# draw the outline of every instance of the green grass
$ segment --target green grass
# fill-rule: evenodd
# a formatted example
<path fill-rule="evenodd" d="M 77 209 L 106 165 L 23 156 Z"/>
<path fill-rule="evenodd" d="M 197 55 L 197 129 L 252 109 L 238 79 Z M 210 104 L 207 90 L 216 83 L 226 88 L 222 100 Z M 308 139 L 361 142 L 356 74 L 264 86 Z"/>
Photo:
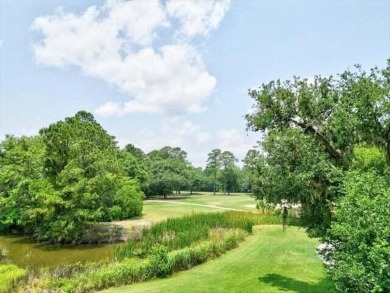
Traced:
<path fill-rule="evenodd" d="M 244 210 L 249 211 L 256 211 L 255 206 L 255 199 L 248 194 L 240 193 L 233 193 L 229 195 L 218 194 L 214 195 L 211 193 L 200 193 L 180 200 L 185 203 L 192 203 L 199 204 L 216 206 L 228 208 L 232 208 Z"/>
<path fill-rule="evenodd" d="M 91 292 L 97 290 L 141 281 L 172 274 L 172 272 L 181 271 L 205 262 L 210 259 L 218 257 L 225 252 L 234 248 L 251 232 L 254 224 L 272 224 L 281 223 L 281 218 L 245 212 L 228 211 L 224 213 L 213 213 L 189 215 L 179 218 L 172 218 L 154 225 L 141 231 L 143 234 L 138 234 L 128 240 L 126 244 L 118 246 L 115 253 L 115 261 L 102 263 L 83 265 L 71 265 L 67 267 L 48 270 L 42 270 L 37 274 L 31 276 L 26 284 L 20 284 L 20 288 L 30 291 L 57 290 L 77 292 Z"/>
<path fill-rule="evenodd" d="M 21 278 L 25 276 L 26 272 L 25 270 L 18 267 L 12 264 L 0 264 L 0 292 L 9 292 L 11 285 L 16 281 Z"/>
<path fill-rule="evenodd" d="M 155 244 L 163 244 L 170 250 L 180 249 L 191 245 L 196 242 L 208 239 L 210 229 L 215 228 L 238 228 L 250 233 L 254 224 L 269 224 L 280 223 L 282 219 L 271 216 L 264 216 L 256 214 L 244 212 L 235 212 L 231 211 L 222 213 L 206 213 L 189 215 L 178 218 L 170 218 L 163 222 L 157 223 L 151 227 L 143 230 L 142 234 L 135 238 L 130 238 L 125 244 L 118 247 L 115 254 L 117 260 L 127 257 L 146 256 Z"/>
<path fill-rule="evenodd" d="M 256 212 L 255 205 L 255 200 L 247 194 L 234 194 L 228 195 L 218 194 L 214 195 L 211 193 L 203 193 L 191 195 L 184 193 L 178 198 L 174 198 L 178 196 L 168 196 L 169 199 L 164 202 L 150 200 L 144 201 L 142 216 L 136 219 L 116 222 L 119 223 L 126 228 L 130 228 L 134 226 L 147 225 L 163 221 L 169 218 L 174 218 L 192 214 L 215 212 L 223 212 L 226 210 L 215 208 L 215 206 L 225 208 L 232 208 L 249 211 Z M 214 207 L 198 206 L 192 204 L 209 205 Z M 176 204 L 171 202 L 182 202 L 184 204 Z M 187 203 L 190 205 L 185 205 Z"/>
<path fill-rule="evenodd" d="M 125 292 L 265 292 L 269 293 L 276 292 L 333 292 L 331 282 L 325 275 L 321 262 L 315 253 L 314 248 L 318 244 L 318 240 L 308 238 L 304 230 L 296 227 L 289 227 L 284 234 L 281 230 L 281 226 L 255 226 L 253 236 L 248 237 L 239 247 L 219 258 L 198 266 L 188 271 L 178 273 L 169 278 L 156 280 L 109 290 L 104 292 L 118 293 Z"/>

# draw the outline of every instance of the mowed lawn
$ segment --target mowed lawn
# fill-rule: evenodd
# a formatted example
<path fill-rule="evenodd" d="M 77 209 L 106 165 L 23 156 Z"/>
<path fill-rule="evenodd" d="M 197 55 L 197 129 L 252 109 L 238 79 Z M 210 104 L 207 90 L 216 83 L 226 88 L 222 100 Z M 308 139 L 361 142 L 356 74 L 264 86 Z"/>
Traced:
<path fill-rule="evenodd" d="M 333 292 L 331 281 L 326 278 L 321 262 L 315 253 L 315 248 L 319 240 L 308 238 L 304 230 L 296 227 L 289 227 L 284 234 L 280 226 L 263 225 L 265 226 L 255 226 L 253 235 L 249 236 L 239 247 L 216 259 L 183 272 L 178 273 L 166 279 L 159 279 L 119 288 L 114 288 L 105 292 L 117 293 L 126 292 L 235 292 L 305 292 L 309 293 L 318 292 Z"/>
<path fill-rule="evenodd" d="M 206 205 L 217 206 L 227 208 L 232 208 L 244 210 L 249 211 L 256 211 L 255 207 L 256 203 L 255 198 L 250 196 L 249 194 L 239 193 L 233 193 L 229 195 L 225 195 L 220 193 L 214 195 L 211 193 L 202 193 L 184 198 L 180 201 L 187 203 L 199 204 Z"/>
<path fill-rule="evenodd" d="M 211 193 L 204 193 L 193 195 L 189 195 L 185 193 L 179 196 L 169 196 L 167 200 L 163 200 L 160 198 L 157 200 L 148 200 L 144 201 L 142 216 L 133 220 L 121 221 L 115 222 L 127 228 L 142 225 L 148 225 L 165 220 L 168 218 L 179 217 L 195 213 L 220 212 L 227 211 L 221 208 L 230 208 L 248 211 L 256 212 L 255 203 L 255 199 L 246 194 L 238 194 L 226 195 L 220 194 L 214 195 Z"/>

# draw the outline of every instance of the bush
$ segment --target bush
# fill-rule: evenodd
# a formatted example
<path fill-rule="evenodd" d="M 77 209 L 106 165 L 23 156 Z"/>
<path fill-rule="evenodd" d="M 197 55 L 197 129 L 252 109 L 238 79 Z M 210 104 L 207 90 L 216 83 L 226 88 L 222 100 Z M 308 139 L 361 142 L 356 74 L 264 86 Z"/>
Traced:
<path fill-rule="evenodd" d="M 170 264 L 168 255 L 168 251 L 166 247 L 162 245 L 155 245 L 152 249 L 151 254 L 149 258 L 150 264 L 152 268 L 153 275 L 157 276 L 158 277 L 165 277 L 171 274 L 172 272 L 171 266 Z"/>
<path fill-rule="evenodd" d="M 364 173 L 353 171 L 348 174 L 345 185 L 346 195 L 341 201 L 336 213 L 336 220 L 333 224 L 330 233 L 330 239 L 335 248 L 332 258 L 333 265 L 329 270 L 339 292 L 390 292 L 390 227 L 389 223 L 390 215 L 390 191 L 389 178 L 378 176 L 376 172 L 371 171 Z"/>

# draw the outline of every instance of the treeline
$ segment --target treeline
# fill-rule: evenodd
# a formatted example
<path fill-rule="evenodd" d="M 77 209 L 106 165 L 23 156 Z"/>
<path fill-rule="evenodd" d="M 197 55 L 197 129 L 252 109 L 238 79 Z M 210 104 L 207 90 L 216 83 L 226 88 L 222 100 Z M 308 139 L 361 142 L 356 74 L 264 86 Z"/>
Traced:
<path fill-rule="evenodd" d="M 390 156 L 390 59 L 387 68 L 381 70 L 375 68 L 366 73 L 358 65 L 356 70 L 343 72 L 335 78 L 316 76 L 313 82 L 299 78 L 284 82 L 279 80 L 264 84 L 259 89 L 248 92 L 255 102 L 253 114 L 247 114 L 248 128 L 265 133 L 262 143 L 263 153 L 253 153 L 255 160 L 253 167 L 254 192 L 259 199 L 264 199 L 275 203 L 287 200 L 293 203 L 301 204 L 301 218 L 311 235 L 320 236 L 328 243 L 324 256 L 328 264 L 328 270 L 339 292 L 390 292 Z"/>
<path fill-rule="evenodd" d="M 123 149 L 118 147 L 114 137 L 108 134 L 95 120 L 92 114 L 80 110 L 74 117 L 69 117 L 40 130 L 39 135 L 31 137 L 15 137 L 9 134 L 0 144 L 0 231 L 18 231 L 33 235 L 36 239 L 58 242 L 76 242 L 92 223 L 132 218 L 141 214 L 144 196 L 167 195 L 185 190 L 191 193 L 195 191 L 224 191 L 225 193 L 250 190 L 247 171 L 236 166 L 237 160 L 231 152 L 215 150 L 210 153 L 208 164 L 205 169 L 193 167 L 187 159 L 187 153 L 180 148 L 167 146 L 146 154 L 140 149 L 130 144 Z"/>
<path fill-rule="evenodd" d="M 138 158 L 139 165 L 143 168 L 146 175 L 146 179 L 143 184 L 143 190 L 147 196 L 163 195 L 165 197 L 173 193 L 180 194 L 181 190 L 191 193 L 195 191 L 218 192 L 222 192 L 225 194 L 230 194 L 230 192 L 250 192 L 251 188 L 251 184 L 249 178 L 250 174 L 246 165 L 242 168 L 237 166 L 238 159 L 229 151 L 222 151 L 219 149 L 212 150 L 208 155 L 207 164 L 204 169 L 195 167 L 188 161 L 186 152 L 178 147 L 171 147 L 167 146 L 158 150 L 154 150 L 147 154 L 130 144 L 125 147 L 126 150 Z"/>

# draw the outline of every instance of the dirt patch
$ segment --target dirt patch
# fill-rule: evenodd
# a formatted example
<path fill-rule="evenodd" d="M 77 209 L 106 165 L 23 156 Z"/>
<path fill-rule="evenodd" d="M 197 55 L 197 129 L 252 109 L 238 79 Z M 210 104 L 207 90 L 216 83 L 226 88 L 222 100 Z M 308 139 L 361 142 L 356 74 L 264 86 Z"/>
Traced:
<path fill-rule="evenodd" d="M 122 227 L 126 229 L 129 229 L 141 227 L 148 227 L 152 225 L 152 222 L 150 221 L 143 220 L 139 219 L 141 220 L 129 220 L 117 221 L 111 222 L 114 224 Z"/>

